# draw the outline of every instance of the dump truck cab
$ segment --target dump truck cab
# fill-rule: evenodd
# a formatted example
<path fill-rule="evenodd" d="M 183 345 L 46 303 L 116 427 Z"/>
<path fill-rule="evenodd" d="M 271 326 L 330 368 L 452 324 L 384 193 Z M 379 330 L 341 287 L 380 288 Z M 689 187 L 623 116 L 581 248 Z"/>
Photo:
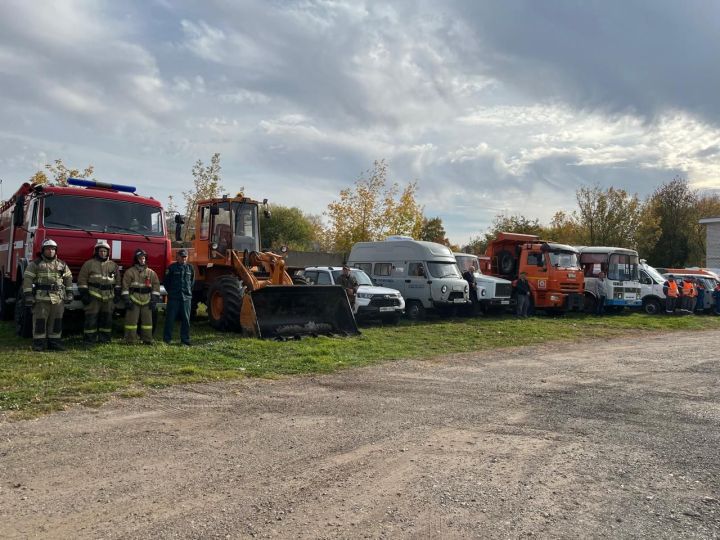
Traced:
<path fill-rule="evenodd" d="M 485 254 L 489 261 L 490 274 L 495 276 L 514 281 L 522 272 L 526 273 L 530 284 L 532 305 L 536 310 L 567 311 L 582 311 L 584 302 L 583 296 L 584 282 L 578 259 L 578 250 L 572 246 L 541 240 L 535 235 L 501 232 L 489 244 Z"/>

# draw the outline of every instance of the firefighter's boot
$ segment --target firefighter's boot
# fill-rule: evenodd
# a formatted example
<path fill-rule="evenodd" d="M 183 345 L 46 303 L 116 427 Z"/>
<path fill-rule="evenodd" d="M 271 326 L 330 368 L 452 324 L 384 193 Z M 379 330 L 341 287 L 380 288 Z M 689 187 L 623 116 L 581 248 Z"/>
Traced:
<path fill-rule="evenodd" d="M 32 342 L 32 350 L 38 352 L 47 350 L 46 349 L 47 343 L 45 338 L 41 338 L 39 339 L 33 339 Z"/>
<path fill-rule="evenodd" d="M 49 339 L 48 342 L 48 348 L 49 350 L 58 351 L 65 351 L 66 349 L 64 345 L 62 343 L 60 339 L 55 338 L 53 339 Z"/>

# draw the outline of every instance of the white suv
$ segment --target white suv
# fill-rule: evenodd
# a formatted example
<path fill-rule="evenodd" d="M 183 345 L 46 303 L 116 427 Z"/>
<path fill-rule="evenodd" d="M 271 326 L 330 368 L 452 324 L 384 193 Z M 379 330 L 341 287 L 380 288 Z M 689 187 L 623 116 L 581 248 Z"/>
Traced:
<path fill-rule="evenodd" d="M 374 286 L 366 273 L 360 269 L 352 268 L 351 273 L 358 283 L 358 287 L 355 304 L 353 308 L 356 318 L 379 318 L 386 322 L 397 323 L 405 310 L 405 302 L 400 292 L 394 289 L 384 287 Z M 342 267 L 308 267 L 303 271 L 302 276 L 309 285 L 336 285 L 342 272 Z"/>

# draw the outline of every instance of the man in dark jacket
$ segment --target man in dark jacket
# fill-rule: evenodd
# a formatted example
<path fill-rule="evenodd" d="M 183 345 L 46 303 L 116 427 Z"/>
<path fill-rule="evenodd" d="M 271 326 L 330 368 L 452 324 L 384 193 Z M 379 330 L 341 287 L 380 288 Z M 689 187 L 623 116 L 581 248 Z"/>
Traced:
<path fill-rule="evenodd" d="M 525 272 L 521 272 L 515 286 L 517 297 L 516 315 L 519 317 L 528 317 L 528 312 L 530 301 L 531 288 L 527 279 L 527 275 Z"/>
<path fill-rule="evenodd" d="M 186 346 L 190 346 L 190 316 L 192 300 L 192 291 L 195 277 L 193 266 L 187 262 L 189 253 L 184 249 L 180 249 L 177 253 L 177 261 L 168 267 L 163 284 L 168 294 L 164 332 L 164 342 L 170 344 L 175 321 L 179 317 L 181 322 L 180 331 L 181 343 Z"/>

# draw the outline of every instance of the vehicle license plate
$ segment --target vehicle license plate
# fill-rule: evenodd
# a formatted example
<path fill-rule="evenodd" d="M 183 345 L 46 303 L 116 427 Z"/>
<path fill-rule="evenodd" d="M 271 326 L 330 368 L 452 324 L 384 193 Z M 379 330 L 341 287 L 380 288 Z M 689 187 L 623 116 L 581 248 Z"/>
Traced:
<path fill-rule="evenodd" d="M 505 305 L 509 304 L 509 300 L 502 300 L 500 303 L 503 305 Z"/>
<path fill-rule="evenodd" d="M 635 300 L 636 298 L 636 294 L 632 293 L 625 293 L 625 299 L 628 300 Z"/>
<path fill-rule="evenodd" d="M 466 303 L 465 299 L 456 298 L 455 300 L 454 298 L 454 303 Z"/>
<path fill-rule="evenodd" d="M 380 306 L 379 311 L 382 312 L 394 311 L 395 308 L 391 306 L 387 306 L 385 307 L 381 307 Z"/>

